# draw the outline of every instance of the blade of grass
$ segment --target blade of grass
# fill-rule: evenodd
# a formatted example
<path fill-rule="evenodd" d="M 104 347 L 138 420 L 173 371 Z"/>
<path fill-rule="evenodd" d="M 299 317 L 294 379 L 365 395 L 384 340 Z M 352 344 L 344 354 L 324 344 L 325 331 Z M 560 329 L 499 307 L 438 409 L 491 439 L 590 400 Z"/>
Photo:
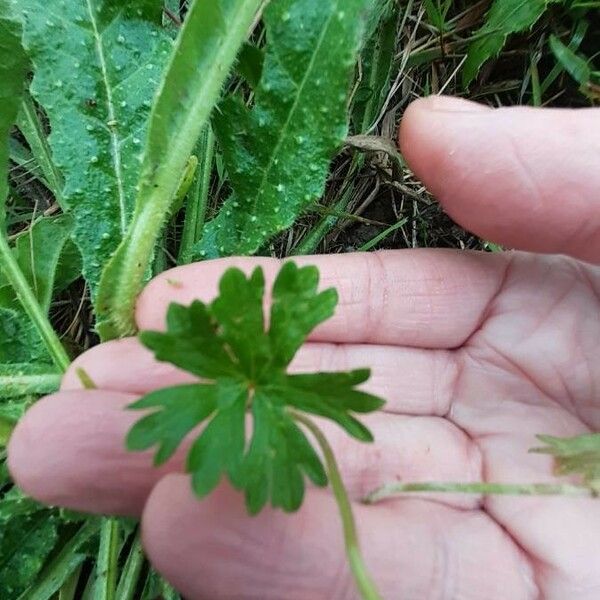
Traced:
<path fill-rule="evenodd" d="M 193 246 L 199 239 L 205 221 L 214 155 L 215 138 L 210 125 L 206 125 L 201 134 L 196 151 L 199 161 L 191 191 L 186 206 L 185 218 L 179 252 L 178 264 L 188 264 L 191 260 L 191 254 Z"/>
<path fill-rule="evenodd" d="M 15 291 L 19 300 L 35 326 L 38 330 L 43 341 L 54 362 L 62 371 L 66 370 L 70 363 L 70 359 L 44 311 L 40 306 L 24 275 L 21 270 L 4 234 L 0 234 L 0 266 L 9 282 Z"/>
<path fill-rule="evenodd" d="M 356 175 L 364 163 L 364 155 L 355 154 L 352 160 L 346 179 L 347 183 L 342 192 L 339 198 L 334 204 L 330 213 L 323 217 L 291 252 L 292 256 L 308 255 L 314 253 L 322 241 L 335 226 L 339 221 L 353 195 L 355 188 L 354 180 Z"/>
<path fill-rule="evenodd" d="M 588 21 L 582 20 L 578 22 L 574 32 L 567 46 L 572 52 L 577 52 L 587 32 L 589 25 Z M 546 76 L 541 84 L 541 95 L 545 94 L 549 88 L 564 70 L 563 65 L 557 61 L 555 65 L 547 76 Z"/>
<path fill-rule="evenodd" d="M 136 591 L 140 582 L 140 576 L 145 560 L 140 538 L 139 532 L 134 539 L 120 577 L 116 593 L 116 600 L 134 600 Z"/>
<path fill-rule="evenodd" d="M 399 221 L 391 226 L 358 248 L 357 251 L 361 252 L 370 250 L 376 246 L 387 237 L 392 233 L 403 226 L 408 222 L 408 218 L 404 218 Z"/>
<path fill-rule="evenodd" d="M 64 209 L 66 208 L 62 194 L 63 185 L 61 176 L 53 161 L 48 143 L 34 103 L 30 95 L 27 92 L 24 96 L 17 122 L 17 126 L 25 138 L 37 163 L 43 174 L 48 187 L 53 194 L 59 205 Z"/>

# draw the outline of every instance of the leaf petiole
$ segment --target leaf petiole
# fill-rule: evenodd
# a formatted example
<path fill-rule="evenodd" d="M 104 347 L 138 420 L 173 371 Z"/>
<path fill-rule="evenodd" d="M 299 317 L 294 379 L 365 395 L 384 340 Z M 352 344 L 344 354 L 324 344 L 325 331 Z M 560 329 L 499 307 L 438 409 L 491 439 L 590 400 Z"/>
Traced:
<path fill-rule="evenodd" d="M 377 590 L 365 564 L 361 552 L 354 518 L 350 501 L 338 468 L 334 453 L 328 441 L 317 425 L 309 418 L 298 412 L 289 409 L 290 415 L 299 423 L 305 426 L 311 433 L 319 445 L 323 454 L 329 479 L 338 507 L 343 526 L 344 540 L 348 561 L 356 583 L 361 595 L 364 600 L 381 600 L 381 596 Z"/>

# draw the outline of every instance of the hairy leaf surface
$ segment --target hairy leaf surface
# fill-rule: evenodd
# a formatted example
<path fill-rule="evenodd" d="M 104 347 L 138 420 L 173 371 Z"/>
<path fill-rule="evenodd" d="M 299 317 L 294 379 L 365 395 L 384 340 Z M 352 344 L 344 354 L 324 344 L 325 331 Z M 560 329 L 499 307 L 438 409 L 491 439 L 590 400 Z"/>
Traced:
<path fill-rule="evenodd" d="M 502 49 L 509 35 L 525 31 L 531 28 L 543 14 L 550 4 L 560 0 L 495 0 L 486 17 L 484 24 L 476 34 L 477 39 L 470 45 L 462 73 L 463 84 L 466 88 L 476 77 L 482 65 L 489 59 L 497 56 Z"/>
<path fill-rule="evenodd" d="M 170 37 L 161 25 L 161 2 L 148 0 L 121 2 L 114 0 L 85 0 L 68 2 L 57 0 L 16 0 L 22 15 L 24 41 L 34 66 L 34 77 L 31 87 L 32 94 L 45 110 L 50 120 L 51 134 L 49 140 L 55 164 L 62 172 L 65 184 L 63 197 L 75 219 L 75 238 L 83 256 L 83 271 L 94 295 L 102 267 L 114 252 L 127 230 L 133 209 L 146 126 L 152 100 L 160 79 L 161 68 L 169 55 L 172 44 Z"/>
<path fill-rule="evenodd" d="M 209 306 L 197 300 L 187 307 L 172 303 L 168 313 L 167 332 L 143 332 L 140 339 L 162 361 L 167 361 L 201 378 L 204 382 L 156 390 L 133 404 L 130 408 L 152 411 L 135 424 L 126 439 L 129 449 L 142 451 L 157 445 L 155 461 L 158 465 L 169 459 L 183 440 L 201 424 L 205 427 L 192 444 L 186 465 L 196 494 L 201 497 L 211 492 L 225 474 L 236 488 L 244 490 L 249 513 L 255 514 L 268 502 L 287 511 L 297 510 L 303 500 L 306 476 L 317 485 L 326 485 L 327 477 L 320 458 L 295 420 L 293 410 L 324 417 L 337 423 L 351 435 L 362 441 L 372 441 L 372 435 L 352 414 L 375 411 L 383 405 L 381 400 L 355 388 L 369 378 L 369 369 L 348 372 L 286 375 L 286 368 L 310 332 L 333 314 L 338 299 L 335 290 L 318 291 L 318 271 L 313 267 L 298 268 L 294 263 L 286 263 L 279 272 L 273 287 L 269 330 L 265 331 L 263 304 L 265 285 L 262 269 L 258 268 L 248 277 L 238 269 L 228 269 L 220 280 L 220 294 Z M 252 418 L 251 432 L 247 432 L 246 419 L 249 411 Z"/>
<path fill-rule="evenodd" d="M 217 217 L 208 223 L 194 251 L 197 258 L 254 253 L 272 236 L 290 226 L 302 211 L 322 195 L 331 160 L 347 135 L 347 107 L 350 76 L 354 66 L 371 0 L 278 0 L 267 7 L 264 16 L 268 42 L 260 85 L 256 88 L 255 105 L 249 110 L 238 97 L 231 97 L 224 101 L 214 119 L 215 132 L 220 143 L 233 193 L 221 209 Z"/>

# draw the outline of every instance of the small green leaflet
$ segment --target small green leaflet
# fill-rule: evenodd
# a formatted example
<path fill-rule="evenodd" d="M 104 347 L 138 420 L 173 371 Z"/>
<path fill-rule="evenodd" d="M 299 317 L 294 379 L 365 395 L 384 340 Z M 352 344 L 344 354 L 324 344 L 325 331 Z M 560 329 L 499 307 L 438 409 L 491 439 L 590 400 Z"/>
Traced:
<path fill-rule="evenodd" d="M 155 463 L 161 464 L 170 458 L 186 436 L 202 423 L 206 426 L 193 443 L 187 456 L 187 470 L 191 474 L 193 489 L 200 498 L 209 494 L 225 474 L 233 486 L 245 492 L 247 508 L 251 515 L 259 512 L 267 502 L 286 511 L 296 511 L 302 503 L 306 476 L 316 485 L 326 486 L 327 478 L 322 462 L 293 416 L 295 411 L 327 418 L 335 422 L 357 439 L 367 442 L 372 440 L 371 434 L 352 414 L 378 410 L 384 401 L 355 388 L 369 379 L 369 369 L 338 373 L 286 374 L 286 369 L 307 336 L 316 326 L 333 315 L 337 300 L 336 290 L 317 291 L 319 276 L 316 267 L 298 268 L 292 261 L 281 268 L 273 286 L 269 328 L 266 332 L 263 305 L 265 285 L 262 269 L 258 267 L 248 278 L 237 268 L 228 269 L 221 279 L 219 296 L 209 305 L 196 300 L 188 307 L 173 303 L 168 310 L 166 332 L 143 332 L 140 336 L 142 342 L 155 353 L 158 360 L 168 362 L 201 378 L 203 382 L 156 390 L 130 406 L 134 409 L 153 411 L 135 424 L 127 438 L 127 448 L 141 451 L 157 445 Z M 247 434 L 247 412 L 252 416 L 252 434 Z"/>
<path fill-rule="evenodd" d="M 509 35 L 525 31 L 531 28 L 545 12 L 550 4 L 562 0 L 495 0 L 486 16 L 485 23 L 475 35 L 477 39 L 469 47 L 467 58 L 463 66 L 462 77 L 464 87 L 468 87 L 471 82 L 475 79 L 481 67 L 487 60 L 496 56 L 502 49 Z"/>
<path fill-rule="evenodd" d="M 32 95 L 46 111 L 52 132 L 49 139 L 54 161 L 64 179 L 63 198 L 75 221 L 74 236 L 83 256 L 83 270 L 94 297 L 102 267 L 115 251 L 126 231 L 133 211 L 142 150 L 152 100 L 159 83 L 162 67 L 169 56 L 172 45 L 171 37 L 161 24 L 162 4 L 159 0 L 135 0 L 124 2 L 113 0 L 16 0 L 15 5 L 22 16 L 24 44 L 34 65 L 34 76 L 31 86 Z"/>
<path fill-rule="evenodd" d="M 561 438 L 545 435 L 537 436 L 540 441 L 544 443 L 544 447 L 536 448 L 531 451 L 551 455 L 555 458 L 555 470 L 558 475 L 569 475 L 574 474 L 582 476 L 585 483 L 595 492 L 600 494 L 600 433 L 592 433 L 570 438 Z"/>
<path fill-rule="evenodd" d="M 331 161 L 347 134 L 347 111 L 349 84 L 372 0 L 277 0 L 269 4 L 264 14 L 267 37 L 266 53 L 260 83 L 256 89 L 254 106 L 249 110 L 239 97 L 230 97 L 223 102 L 213 120 L 216 135 L 220 144 L 233 193 L 224 204 L 216 218 L 207 224 L 201 239 L 194 249 L 195 258 L 254 253 L 274 235 L 288 228 L 301 213 L 322 196 Z"/>

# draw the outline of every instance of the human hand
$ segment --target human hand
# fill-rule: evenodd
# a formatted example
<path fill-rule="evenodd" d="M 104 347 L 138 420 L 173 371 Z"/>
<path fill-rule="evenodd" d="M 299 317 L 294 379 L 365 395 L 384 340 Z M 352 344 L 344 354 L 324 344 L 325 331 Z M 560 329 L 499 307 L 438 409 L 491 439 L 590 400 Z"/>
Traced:
<path fill-rule="evenodd" d="M 600 503 L 585 498 L 529 498 L 414 495 L 367 507 L 358 501 L 370 491 L 392 481 L 553 482 L 551 458 L 528 453 L 538 433 L 569 437 L 600 428 L 600 268 L 567 257 L 520 253 L 490 254 L 435 250 L 405 250 L 370 254 L 306 257 L 296 262 L 319 265 L 323 286 L 337 286 L 341 301 L 335 317 L 320 327 L 295 360 L 294 368 L 305 371 L 373 367 L 368 389 L 388 400 L 385 411 L 364 419 L 375 435 L 375 445 L 358 444 L 331 427 L 328 432 L 352 497 L 366 561 L 384 598 L 579 599 L 600 597 Z M 189 380 L 188 376 L 156 361 L 134 338 L 96 346 L 73 363 L 58 394 L 40 400 L 17 426 L 9 446 L 9 469 L 24 491 L 45 502 L 93 512 L 141 515 L 144 546 L 155 567 L 189 598 L 223 598 L 309 600 L 357 597 L 346 563 L 336 506 L 328 490 L 310 489 L 300 512 L 291 516 L 267 510 L 252 519 L 246 516 L 242 499 L 225 484 L 203 502 L 193 497 L 187 476 L 181 473 L 185 449 L 160 470 L 151 467 L 151 455 L 125 452 L 124 436 L 140 415 L 122 409 L 146 391 Z M 408 162 L 456 220 L 490 240 L 538 252 L 559 252 L 600 264 L 600 134 L 600 111 L 489 110 L 454 98 L 421 100 L 408 109 L 401 131 L 401 146 Z M 227 259 L 181 267 L 157 277 L 142 294 L 136 311 L 141 329 L 162 327 L 168 303 L 213 298 L 222 271 L 233 263 L 247 270 L 262 263 L 270 280 L 278 268 L 274 259 Z M 82 366 L 100 389 L 83 391 L 74 370 Z"/>

